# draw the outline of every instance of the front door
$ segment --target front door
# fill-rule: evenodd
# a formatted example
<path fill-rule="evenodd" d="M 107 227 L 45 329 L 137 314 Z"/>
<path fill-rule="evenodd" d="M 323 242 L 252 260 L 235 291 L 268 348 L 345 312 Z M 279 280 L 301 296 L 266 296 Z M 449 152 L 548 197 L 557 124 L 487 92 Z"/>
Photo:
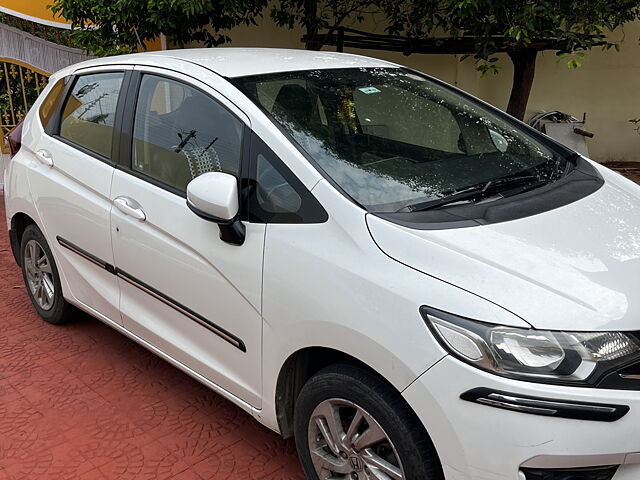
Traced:
<path fill-rule="evenodd" d="M 261 369 L 261 301 L 262 261 L 265 225 L 247 224 L 245 243 L 239 247 L 220 240 L 218 225 L 198 217 L 187 208 L 185 197 L 187 183 L 196 176 L 209 171 L 222 171 L 239 177 L 248 120 L 244 114 L 206 85 L 190 77 L 176 73 L 167 78 L 167 72 L 148 68 L 137 72 L 132 81 L 137 85 L 134 112 L 130 123 L 131 141 L 125 164 L 115 171 L 111 192 L 112 210 L 112 240 L 117 275 L 121 291 L 120 311 L 126 328 L 229 392 L 255 407 L 260 408 Z"/>

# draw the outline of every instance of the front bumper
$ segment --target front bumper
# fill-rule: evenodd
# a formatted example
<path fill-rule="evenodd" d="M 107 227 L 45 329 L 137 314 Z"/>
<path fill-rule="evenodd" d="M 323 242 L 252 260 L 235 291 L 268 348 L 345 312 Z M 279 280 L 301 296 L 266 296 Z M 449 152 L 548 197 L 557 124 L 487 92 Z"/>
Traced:
<path fill-rule="evenodd" d="M 435 365 L 405 390 L 402 394 L 423 422 L 435 445 L 444 468 L 446 480 L 524 480 L 521 467 L 554 469 L 608 465 L 621 465 L 612 480 L 640 480 L 640 392 L 556 386 L 512 380 L 482 371 L 448 356 Z M 549 417 L 507 410 L 462 400 L 460 394 L 479 387 L 521 395 L 577 402 L 623 405 L 630 407 L 629 412 L 619 420 L 608 422 Z"/>

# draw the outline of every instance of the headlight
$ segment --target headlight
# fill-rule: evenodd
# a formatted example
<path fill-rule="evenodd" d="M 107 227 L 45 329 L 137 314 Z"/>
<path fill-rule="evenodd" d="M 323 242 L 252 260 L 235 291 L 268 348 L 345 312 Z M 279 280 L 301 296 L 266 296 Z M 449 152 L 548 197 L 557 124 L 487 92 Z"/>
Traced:
<path fill-rule="evenodd" d="M 499 375 L 531 381 L 574 384 L 593 384 L 606 373 L 640 359 L 640 340 L 635 334 L 619 332 L 600 332 L 596 333 L 545 331 L 492 325 L 460 317 L 427 307 L 421 307 L 421 314 L 446 350 L 463 361 Z"/>

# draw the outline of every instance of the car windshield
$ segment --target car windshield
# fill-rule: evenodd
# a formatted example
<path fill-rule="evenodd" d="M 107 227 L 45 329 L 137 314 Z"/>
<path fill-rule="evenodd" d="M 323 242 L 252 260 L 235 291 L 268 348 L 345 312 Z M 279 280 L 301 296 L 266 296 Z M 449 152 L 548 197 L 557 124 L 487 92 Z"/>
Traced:
<path fill-rule="evenodd" d="M 535 185 L 554 180 L 564 159 L 530 134 L 484 106 L 431 79 L 401 68 L 349 68 L 291 72 L 236 78 L 234 83 L 288 133 L 316 164 L 348 195 L 371 212 L 413 211 L 411 206 L 454 195 L 491 181 L 497 185 L 512 177 L 516 180 L 528 179 Z"/>

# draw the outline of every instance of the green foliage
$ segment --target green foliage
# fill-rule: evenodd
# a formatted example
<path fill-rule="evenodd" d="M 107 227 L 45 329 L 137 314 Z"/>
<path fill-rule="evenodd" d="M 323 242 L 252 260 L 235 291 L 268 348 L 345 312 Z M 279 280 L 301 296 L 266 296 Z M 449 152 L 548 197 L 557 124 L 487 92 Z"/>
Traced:
<path fill-rule="evenodd" d="M 156 38 L 160 32 L 170 38 L 172 43 L 180 47 L 193 41 L 208 46 L 217 46 L 230 40 L 226 32 L 235 26 L 255 24 L 269 2 L 264 0 L 53 0 L 52 11 L 71 21 L 75 30 L 71 33 L 75 41 L 93 54 L 100 56 L 138 51 L 140 43 Z M 277 25 L 290 28 L 301 26 L 309 32 L 317 32 L 323 29 L 332 30 L 346 20 L 361 21 L 366 10 L 375 3 L 370 0 L 278 0 L 272 3 L 271 16 Z"/>
<path fill-rule="evenodd" d="M 308 33 L 317 32 L 325 29 L 331 32 L 347 20 L 354 22 L 361 22 L 368 10 L 377 10 L 375 1 L 369 0 L 279 0 L 274 2 L 271 11 L 271 16 L 277 25 L 292 28 L 296 26 L 304 27 Z"/>
<path fill-rule="evenodd" d="M 224 32 L 238 25 L 245 24 L 253 24 L 266 5 L 267 0 L 69 0 L 53 0 L 52 11 L 71 21 L 75 29 L 72 33 L 75 40 L 91 53 L 99 56 L 138 51 L 140 43 L 152 40 L 162 33 L 171 38 L 172 42 L 178 46 L 183 46 L 190 42 L 198 42 L 208 46 L 216 46 L 230 40 Z"/>
<path fill-rule="evenodd" d="M 269 13 L 277 25 L 291 28 L 301 25 L 309 34 L 327 30 L 331 33 L 339 25 L 361 21 L 368 12 L 383 12 L 387 18 L 389 33 L 419 38 L 441 35 L 473 39 L 472 56 L 482 74 L 497 73 L 500 67 L 496 53 L 503 51 L 536 50 L 553 49 L 565 60 L 570 68 L 578 68 L 584 59 L 584 53 L 596 46 L 619 50 L 618 44 L 606 38 L 605 34 L 640 16 L 640 0 L 420 0 L 275 0 Z M 269 2 L 263 0 L 53 0 L 52 10 L 70 20 L 77 29 L 72 32 L 73 41 L 95 54 L 104 55 L 139 50 L 139 43 L 155 38 L 160 33 L 165 33 L 177 47 L 190 42 L 198 42 L 208 46 L 218 45 L 230 40 L 226 32 L 237 25 L 254 24 Z"/>
<path fill-rule="evenodd" d="M 578 68 L 584 59 L 586 52 L 597 46 L 606 49 L 619 49 L 619 45 L 606 37 L 606 33 L 640 16 L 640 0 L 475 0 L 381 0 L 379 4 L 388 17 L 390 33 L 406 35 L 411 38 L 426 38 L 438 34 L 460 38 L 474 39 L 473 56 L 481 73 L 498 73 L 497 53 L 502 51 L 511 52 L 526 50 L 557 50 L 560 57 L 566 59 L 569 68 Z"/>

